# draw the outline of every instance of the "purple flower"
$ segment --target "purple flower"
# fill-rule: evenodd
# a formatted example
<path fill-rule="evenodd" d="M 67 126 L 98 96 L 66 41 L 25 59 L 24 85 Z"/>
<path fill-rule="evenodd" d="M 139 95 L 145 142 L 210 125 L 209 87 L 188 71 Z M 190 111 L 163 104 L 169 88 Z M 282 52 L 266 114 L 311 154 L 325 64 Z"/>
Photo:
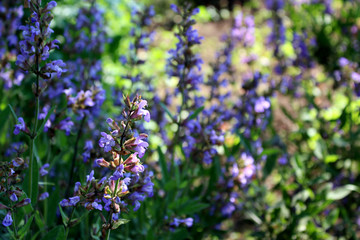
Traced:
<path fill-rule="evenodd" d="M 73 197 L 69 198 L 69 204 L 70 206 L 74 206 L 80 201 L 80 197 L 78 196 Z"/>
<path fill-rule="evenodd" d="M 150 113 L 149 111 L 144 109 L 144 108 L 147 104 L 147 101 L 145 100 L 141 100 L 139 104 L 138 103 L 138 108 L 136 112 L 132 115 L 132 118 L 138 118 L 140 116 L 144 116 L 145 121 L 149 122 L 150 120 Z"/>
<path fill-rule="evenodd" d="M 174 218 L 172 222 L 169 224 L 177 227 L 180 225 L 181 221 L 180 219 L 176 218 Z"/>
<path fill-rule="evenodd" d="M 94 176 L 94 170 L 92 170 L 89 175 L 86 176 L 86 182 L 89 183 L 95 179 Z"/>
<path fill-rule="evenodd" d="M 193 220 L 194 222 L 193 218 L 188 218 L 184 219 L 174 218 L 172 222 L 171 221 L 170 225 L 177 227 L 181 224 L 183 224 L 188 227 L 191 227 L 193 224 Z"/>
<path fill-rule="evenodd" d="M 57 6 L 57 3 L 54 1 L 52 1 L 48 3 L 45 9 L 48 10 L 50 10 Z"/>
<path fill-rule="evenodd" d="M 50 165 L 47 163 L 43 165 L 40 169 L 40 171 L 39 171 L 41 176 L 44 176 L 48 174 L 48 170 L 44 168 L 48 168 Z"/>
<path fill-rule="evenodd" d="M 338 61 L 340 66 L 343 67 L 344 67 L 350 64 L 350 61 L 347 59 L 343 57 L 341 57 Z"/>
<path fill-rule="evenodd" d="M 50 79 L 52 79 L 55 75 L 59 78 L 61 77 L 62 73 L 67 72 L 67 71 L 64 67 L 67 65 L 61 60 L 55 60 L 51 62 L 46 64 L 45 69 L 46 72 L 43 74 L 46 76 Z"/>
<path fill-rule="evenodd" d="M 148 143 L 142 140 L 143 139 L 147 138 L 146 137 L 142 135 L 141 135 L 137 137 L 134 143 L 137 146 L 133 149 L 138 153 L 139 158 L 142 158 L 143 157 L 145 153 L 147 148 L 149 145 Z"/>
<path fill-rule="evenodd" d="M 99 142 L 99 146 L 104 149 L 105 152 L 109 152 L 112 148 L 113 147 L 115 146 L 115 141 L 111 135 L 104 133 L 106 132 L 101 132 L 102 137 L 100 138 Z"/>
<path fill-rule="evenodd" d="M 13 220 L 11 216 L 11 212 L 8 212 L 4 219 L 3 218 L 3 223 L 2 221 L 3 226 L 8 227 L 11 225 L 12 225 L 13 221 Z"/>
<path fill-rule="evenodd" d="M 286 155 L 282 155 L 278 160 L 278 162 L 280 165 L 284 165 L 287 164 L 288 161 Z"/>
<path fill-rule="evenodd" d="M 123 177 L 123 174 L 124 168 L 123 164 L 120 164 L 116 169 L 112 176 L 111 175 L 110 180 L 116 181 L 117 180 Z"/>
<path fill-rule="evenodd" d="M 96 202 L 93 202 L 92 205 L 93 208 L 98 210 L 101 211 L 102 211 L 103 207 L 102 205 Z"/>
<path fill-rule="evenodd" d="M 25 198 L 25 199 L 21 201 L 18 203 L 17 202 L 17 207 L 20 207 L 28 205 L 32 202 L 31 201 L 29 198 Z"/>
<path fill-rule="evenodd" d="M 21 132 L 19 131 L 25 131 L 26 127 L 24 121 L 22 117 L 19 117 L 18 120 L 18 124 L 15 125 L 15 128 L 13 132 L 16 136 L 17 135 Z"/>
<path fill-rule="evenodd" d="M 65 118 L 67 119 L 62 120 L 59 124 L 59 129 L 64 130 L 66 133 L 66 135 L 69 135 L 72 127 L 73 127 L 74 123 L 71 121 L 70 117 Z"/>
<path fill-rule="evenodd" d="M 356 72 L 352 72 L 351 74 L 351 78 L 352 78 L 354 82 L 359 83 L 360 83 L 360 74 Z"/>
<path fill-rule="evenodd" d="M 90 157 L 91 151 L 93 148 L 93 144 L 91 140 L 87 140 L 89 141 L 86 141 L 83 154 L 82 154 L 84 162 L 88 162 L 87 161 Z"/>
<path fill-rule="evenodd" d="M 60 201 L 60 205 L 63 207 L 67 207 L 71 205 L 69 205 L 69 200 L 68 199 L 64 199 Z"/>
<path fill-rule="evenodd" d="M 234 205 L 235 204 L 229 203 L 226 204 L 226 205 L 222 207 L 221 212 L 223 216 L 230 217 L 235 210 L 236 209 Z"/>
<path fill-rule="evenodd" d="M 174 4 L 171 4 L 170 6 L 171 10 L 175 12 L 176 13 L 180 13 L 180 9 Z"/>
<path fill-rule="evenodd" d="M 193 224 L 193 220 L 194 222 L 193 218 L 185 218 L 187 219 L 183 219 L 183 222 L 187 227 L 191 227 Z"/>
<path fill-rule="evenodd" d="M 41 201 L 47 199 L 49 197 L 49 193 L 47 192 L 43 192 L 45 193 L 40 194 L 39 199 Z"/>
<path fill-rule="evenodd" d="M 255 112 L 259 113 L 263 113 L 266 110 L 270 108 L 270 102 L 262 96 L 258 98 L 255 102 Z"/>
<path fill-rule="evenodd" d="M 18 201 L 18 199 L 15 193 L 12 193 L 10 197 L 10 200 L 14 202 Z"/>
<path fill-rule="evenodd" d="M 77 192 L 78 191 L 80 186 L 81 186 L 81 183 L 79 182 L 77 182 L 75 183 L 74 192 Z"/>

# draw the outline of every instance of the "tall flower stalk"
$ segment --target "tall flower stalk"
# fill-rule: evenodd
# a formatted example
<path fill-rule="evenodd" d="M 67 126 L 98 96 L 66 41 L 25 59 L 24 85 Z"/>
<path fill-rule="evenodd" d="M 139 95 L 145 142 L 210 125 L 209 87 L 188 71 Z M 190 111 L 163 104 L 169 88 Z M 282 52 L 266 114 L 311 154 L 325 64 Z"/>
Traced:
<path fill-rule="evenodd" d="M 57 48 L 58 40 L 50 41 L 50 36 L 53 31 L 50 27 L 51 22 L 53 18 L 50 11 L 57 5 L 55 1 L 51 1 L 44 7 L 41 6 L 41 0 L 32 0 L 30 1 L 25 1 L 24 7 L 30 9 L 32 13 L 24 26 L 20 26 L 24 40 L 20 41 L 20 53 L 17 57 L 16 65 L 26 73 L 32 72 L 36 77 L 35 84 L 34 82 L 32 88 L 34 95 L 35 108 L 34 119 L 34 124 L 31 131 L 25 132 L 30 138 L 30 153 L 28 193 L 34 205 L 36 203 L 37 195 L 34 191 L 34 174 L 40 170 L 35 168 L 37 166 L 34 162 L 34 153 L 35 141 L 37 136 L 39 115 L 40 111 L 40 96 L 45 89 L 47 84 L 46 81 L 50 80 L 56 76 L 59 78 L 64 71 L 65 64 L 62 60 L 46 61 L 49 57 L 49 52 L 54 49 Z"/>
<path fill-rule="evenodd" d="M 109 127 L 110 134 L 106 132 L 101 133 L 102 136 L 99 141 L 99 146 L 107 153 L 106 157 L 95 160 L 96 165 L 104 168 L 110 170 L 111 176 L 106 175 L 99 180 L 94 177 L 95 173 L 93 169 L 87 177 L 85 185 L 79 182 L 75 183 L 74 194 L 72 198 L 64 199 L 59 203 L 63 207 L 73 207 L 84 206 L 87 210 L 98 212 L 103 223 L 101 231 L 103 238 L 109 239 L 111 231 L 117 228 L 128 221 L 127 219 L 120 219 L 120 213 L 128 211 L 129 205 L 133 205 L 133 211 L 137 211 L 140 206 L 140 202 L 146 198 L 152 196 L 153 184 L 151 180 L 152 172 L 147 172 L 145 166 L 139 161 L 144 155 L 149 144 L 145 140 L 148 136 L 142 133 L 136 136 L 133 132 L 134 122 L 143 119 L 148 122 L 150 121 L 150 113 L 145 108 L 148 102 L 137 96 L 131 101 L 129 97 L 125 97 L 125 108 L 122 113 L 124 118 L 118 125 L 111 117 L 106 120 Z"/>

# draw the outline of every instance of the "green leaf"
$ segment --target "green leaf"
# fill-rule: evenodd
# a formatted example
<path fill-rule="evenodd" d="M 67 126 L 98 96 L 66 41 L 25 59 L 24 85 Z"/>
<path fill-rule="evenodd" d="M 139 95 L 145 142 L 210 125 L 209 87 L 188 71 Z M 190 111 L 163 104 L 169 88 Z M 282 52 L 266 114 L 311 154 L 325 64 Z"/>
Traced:
<path fill-rule="evenodd" d="M 6 227 L 11 236 L 14 240 L 17 240 L 17 238 L 12 230 L 8 227 Z"/>
<path fill-rule="evenodd" d="M 38 235 L 42 232 L 40 231 L 39 231 L 34 235 L 32 236 L 31 240 L 37 240 L 38 239 Z"/>
<path fill-rule="evenodd" d="M 160 145 L 157 149 L 159 156 L 159 161 L 161 169 L 162 175 L 162 179 L 164 184 L 168 182 L 169 178 L 169 173 L 168 173 L 166 161 L 165 156 L 162 151 L 160 147 Z"/>
<path fill-rule="evenodd" d="M 69 227 L 73 227 L 80 223 L 89 213 L 89 211 L 88 211 L 80 217 L 78 218 L 72 219 L 69 225 Z"/>
<path fill-rule="evenodd" d="M 175 232 L 171 234 L 171 238 L 170 239 L 174 240 L 178 240 L 191 239 L 190 236 L 189 232 L 186 229 L 182 228 L 183 229 L 179 229 L 175 231 Z"/>
<path fill-rule="evenodd" d="M 113 230 L 116 229 L 121 225 L 128 223 L 130 220 L 126 219 L 120 219 L 116 221 L 115 220 L 114 224 L 113 224 L 111 229 Z"/>
<path fill-rule="evenodd" d="M 187 215 L 188 214 L 192 214 L 198 212 L 199 212 L 204 209 L 208 207 L 210 205 L 206 203 L 205 203 L 190 201 L 190 202 L 178 210 L 182 213 L 181 214 Z"/>
<path fill-rule="evenodd" d="M 251 145 L 249 140 L 245 138 L 243 134 L 239 132 L 239 129 L 237 132 L 239 137 L 240 137 L 241 142 L 247 151 L 251 153 L 252 152 Z"/>
<path fill-rule="evenodd" d="M 19 230 L 18 234 L 21 240 L 26 234 L 27 232 L 28 234 L 28 231 L 34 218 L 34 216 L 31 216 L 30 218 L 24 226 Z"/>
<path fill-rule="evenodd" d="M 328 192 L 326 196 L 326 199 L 331 200 L 339 200 L 344 198 L 348 195 L 353 191 L 360 192 L 360 188 L 356 186 L 351 184 L 347 184 L 347 185 L 342 186 Z"/>
<path fill-rule="evenodd" d="M 266 161 L 263 171 L 263 179 L 266 179 L 271 173 L 276 165 L 277 161 L 277 154 L 270 154 L 272 155 L 268 155 L 267 159 L 266 157 Z"/>
<path fill-rule="evenodd" d="M 51 115 L 54 111 L 56 107 L 57 106 L 53 106 L 48 112 L 46 116 L 41 125 L 37 131 L 36 137 L 35 138 L 41 134 L 47 121 Z"/>
<path fill-rule="evenodd" d="M 9 113 L 10 115 L 10 107 L 5 108 L 3 111 L 0 111 L 0 123 L 3 123 L 1 124 L 0 125 L 0 133 L 2 133 L 2 131 L 5 135 L 5 131 L 3 132 L 3 128 L 6 127 L 8 119 L 10 118 Z"/>
<path fill-rule="evenodd" d="M 63 226 L 58 226 L 56 227 L 55 227 L 45 235 L 42 239 L 43 240 L 61 240 L 65 239 L 65 230 Z"/>
<path fill-rule="evenodd" d="M 188 120 L 190 120 L 194 119 L 204 110 L 204 106 L 202 106 L 198 108 L 192 113 L 194 114 L 191 114 L 188 118 Z"/>
<path fill-rule="evenodd" d="M 55 183 L 51 182 L 39 182 L 39 185 L 45 186 L 46 185 L 51 186 L 55 186 Z"/>
<path fill-rule="evenodd" d="M 262 224 L 262 220 L 252 211 L 246 211 L 245 213 L 245 217 L 246 215 L 249 219 L 253 220 L 256 224 Z"/>
<path fill-rule="evenodd" d="M 327 155 L 325 158 L 325 163 L 329 163 L 336 162 L 339 158 L 339 156 L 334 154 L 330 154 L 332 155 Z"/>
<path fill-rule="evenodd" d="M 67 225 L 69 219 L 62 209 L 62 208 L 59 203 L 59 208 L 62 218 L 62 219 L 64 226 L 68 226 Z"/>
<path fill-rule="evenodd" d="M 18 118 L 15 112 L 10 104 L 8 104 L 9 107 L 14 118 L 17 124 L 18 121 Z"/>
<path fill-rule="evenodd" d="M 164 103 L 161 102 L 159 103 L 160 105 L 164 110 L 170 118 L 172 120 L 174 120 L 174 118 L 170 111 Z"/>
<path fill-rule="evenodd" d="M 38 210 L 36 210 L 35 215 L 35 221 L 37 225 L 39 228 L 39 229 L 43 229 L 45 226 L 44 222 L 43 221 L 40 216 L 40 214 Z"/>

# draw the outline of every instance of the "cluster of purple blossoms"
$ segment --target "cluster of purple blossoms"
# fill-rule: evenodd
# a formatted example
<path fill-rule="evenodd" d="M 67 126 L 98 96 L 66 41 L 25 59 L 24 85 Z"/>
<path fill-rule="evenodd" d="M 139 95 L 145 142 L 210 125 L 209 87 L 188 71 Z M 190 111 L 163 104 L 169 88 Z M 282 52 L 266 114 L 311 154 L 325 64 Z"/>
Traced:
<path fill-rule="evenodd" d="M 229 168 L 224 167 L 221 169 L 223 173 L 218 182 L 218 188 L 224 189 L 218 192 L 213 198 L 214 203 L 210 211 L 211 215 L 215 214 L 215 212 L 219 211 L 223 217 L 230 217 L 237 209 L 241 209 L 242 205 L 240 201 L 240 192 L 244 191 L 256 174 L 257 168 L 258 168 L 253 157 L 249 153 L 243 152 L 238 160 L 236 161 L 232 158 L 228 160 L 227 165 L 229 165 Z"/>
<path fill-rule="evenodd" d="M 246 137 L 250 137 L 251 131 L 255 130 L 257 131 L 261 131 L 265 129 L 268 123 L 268 119 L 271 113 L 271 103 L 269 98 L 272 91 L 271 85 L 269 90 L 270 91 L 262 94 L 258 93 L 258 88 L 261 82 L 266 84 L 268 80 L 266 76 L 263 76 L 259 73 L 255 73 L 252 78 L 246 79 L 243 84 L 243 90 L 246 92 L 240 98 L 236 104 L 235 109 L 235 113 L 234 117 L 238 120 L 234 128 L 243 131 Z"/>
<path fill-rule="evenodd" d="M 71 56 L 72 60 L 67 62 L 69 66 L 69 73 L 65 76 L 64 81 L 67 84 L 61 89 L 68 88 L 73 88 L 73 90 L 77 89 L 77 85 L 71 82 L 74 80 L 79 81 L 81 78 L 80 89 L 85 91 L 95 84 L 93 83 L 101 81 L 102 66 L 101 55 L 104 50 L 105 43 L 109 42 L 104 29 L 104 13 L 101 7 L 94 1 L 89 1 L 90 6 L 85 6 L 80 8 L 76 19 L 76 24 L 66 29 L 64 34 L 67 44 L 66 48 L 63 50 Z M 92 54 L 87 54 L 88 57 L 84 57 L 80 58 L 79 55 L 84 53 L 84 52 Z"/>
<path fill-rule="evenodd" d="M 112 157 L 109 159 L 101 158 L 96 160 L 95 164 L 100 167 L 111 170 L 111 175 L 98 180 L 94 176 L 94 170 L 87 177 L 85 186 L 79 182 L 75 183 L 74 196 L 67 199 L 63 199 L 59 204 L 64 207 L 74 207 L 83 206 L 88 210 L 98 210 L 103 221 L 103 230 L 115 229 L 121 212 L 128 211 L 128 206 L 133 205 L 133 211 L 139 210 L 140 202 L 147 197 L 151 197 L 153 193 L 152 172 L 147 172 L 146 167 L 141 163 L 140 158 L 144 156 L 148 143 L 144 141 L 147 136 L 145 133 L 138 136 L 133 136 L 132 129 L 135 121 L 141 120 L 143 117 L 146 121 L 150 121 L 150 114 L 148 110 L 144 109 L 147 103 L 146 100 L 142 100 L 141 97 L 135 97 L 131 102 L 129 97 L 124 97 L 126 109 L 122 112 L 125 119 L 118 124 L 110 118 L 106 121 L 109 127 L 110 133 L 101 132 L 102 136 L 99 141 L 99 146 L 106 152 L 110 152 Z M 109 213 L 110 221 L 107 221 L 102 214 L 103 210 Z"/>
<path fill-rule="evenodd" d="M 178 218 L 174 218 L 170 224 L 170 226 L 175 227 L 180 227 L 178 226 L 183 225 L 187 227 L 192 227 L 194 220 L 194 219 L 189 217 L 189 218 L 182 219 Z"/>
<path fill-rule="evenodd" d="M 315 62 L 311 58 L 310 51 L 310 47 L 317 45 L 314 38 L 309 38 L 305 32 L 301 33 L 294 32 L 293 37 L 292 43 L 295 53 L 295 58 L 281 61 L 275 66 L 274 71 L 276 75 L 280 76 L 280 81 L 279 86 L 281 93 L 293 93 L 298 98 L 301 94 L 299 87 L 305 74 L 309 74 L 309 70 L 315 67 Z M 300 72 L 294 76 L 291 76 L 286 73 L 288 66 L 296 67 Z"/>
<path fill-rule="evenodd" d="M 255 41 L 255 26 L 254 17 L 250 15 L 248 16 L 243 17 L 243 16 L 242 12 L 235 17 L 234 25 L 231 31 L 231 40 L 237 42 L 242 42 L 244 46 L 244 47 L 253 45 Z"/>
<path fill-rule="evenodd" d="M 95 87 L 91 87 L 89 90 L 83 91 L 85 90 L 80 90 L 73 98 L 72 93 L 73 92 L 71 88 L 64 91 L 68 98 L 68 105 L 72 110 L 74 113 L 79 115 L 80 117 L 84 117 L 85 115 L 89 115 L 100 108 L 103 103 L 105 99 L 105 92 L 102 88 L 98 88 L 94 86 Z"/>
<path fill-rule="evenodd" d="M 357 97 L 360 97 L 360 71 L 357 63 L 355 63 L 343 57 L 338 60 L 339 67 L 340 65 L 340 70 L 335 71 L 334 74 L 335 81 L 336 81 L 338 85 L 347 87 L 348 85 L 353 86 L 353 88 L 354 92 Z"/>
<path fill-rule="evenodd" d="M 223 128 L 224 122 L 229 121 L 233 116 L 232 110 L 226 107 L 226 101 L 231 95 L 231 91 L 224 90 L 232 80 L 233 74 L 235 70 L 232 64 L 232 53 L 237 44 L 241 44 L 244 46 L 250 46 L 254 44 L 255 38 L 255 24 L 252 16 L 246 16 L 244 19 L 244 26 L 243 23 L 243 16 L 241 12 L 235 19 L 232 30 L 229 35 L 222 36 L 222 41 L 226 44 L 216 55 L 216 61 L 211 64 L 213 72 L 205 83 L 205 85 L 210 87 L 210 94 L 205 101 L 211 102 L 211 106 L 203 110 L 202 115 L 197 125 L 203 129 L 201 136 L 207 136 L 209 139 L 203 139 L 200 137 L 196 137 L 196 139 L 202 139 L 203 142 L 209 143 L 208 146 L 202 147 L 202 149 L 206 149 L 203 154 L 203 162 L 207 164 L 211 163 L 213 156 L 217 154 L 217 150 L 212 146 L 221 145 L 224 141 L 224 130 Z M 190 134 L 197 131 L 190 129 Z"/>
<path fill-rule="evenodd" d="M 252 179 L 255 174 L 256 170 L 254 159 L 251 155 L 246 153 L 242 153 L 240 158 L 240 162 L 238 163 L 234 163 L 231 169 L 231 173 L 233 178 L 237 181 L 243 186 L 247 185 L 251 179 Z"/>
<path fill-rule="evenodd" d="M 129 67 L 132 71 L 135 66 L 144 64 L 145 60 L 139 58 L 139 53 L 144 52 L 148 50 L 151 43 L 153 41 L 155 32 L 150 30 L 148 30 L 152 23 L 152 19 L 155 15 L 154 6 L 149 6 L 142 10 L 136 8 L 132 9 L 131 14 L 131 21 L 133 25 L 130 31 L 130 35 L 133 39 L 129 45 L 129 50 L 127 55 L 122 55 L 119 60 L 122 65 L 129 65 Z M 126 79 L 130 79 L 132 83 L 136 83 L 142 78 L 140 73 L 133 76 L 130 74 L 122 77 Z"/>
<path fill-rule="evenodd" d="M 18 38 L 16 32 L 21 23 L 21 19 L 23 15 L 23 6 L 19 6 L 18 1 L 14 1 L 10 2 L 1 2 L 0 5 L 0 79 L 4 84 L 4 89 L 9 89 L 16 85 L 20 85 L 24 78 L 24 74 L 20 71 L 12 69 L 11 65 L 13 57 L 18 54 L 17 48 L 18 42 Z"/>
<path fill-rule="evenodd" d="M 178 27 L 178 31 L 175 35 L 178 41 L 175 49 L 171 49 L 169 52 L 169 57 L 167 60 L 166 71 L 169 77 L 174 77 L 178 78 L 178 84 L 173 94 L 169 94 L 166 100 L 169 101 L 171 97 L 176 97 L 180 92 L 181 96 L 181 101 L 180 106 L 177 107 L 179 116 L 178 125 L 178 130 L 176 136 L 181 138 L 185 155 L 189 157 L 197 148 L 196 144 L 203 141 L 200 139 L 209 139 L 209 136 L 204 136 L 202 126 L 198 120 L 198 116 L 192 119 L 188 118 L 181 121 L 181 115 L 183 110 L 188 111 L 190 115 L 194 113 L 196 109 L 201 108 L 204 102 L 204 98 L 195 96 L 195 94 L 203 83 L 203 76 L 201 72 L 201 69 L 203 61 L 198 54 L 193 54 L 193 48 L 197 45 L 201 44 L 203 37 L 199 36 L 198 31 L 192 27 L 196 23 L 193 18 L 199 11 L 199 9 L 191 9 L 190 6 L 185 6 L 181 8 L 175 5 L 171 5 L 171 9 L 177 14 L 180 15 L 182 20 Z M 183 128 L 183 133 L 180 137 L 180 128 Z M 203 154 L 202 152 L 198 152 L 195 154 Z M 163 139 L 167 139 L 165 135 Z"/>
<path fill-rule="evenodd" d="M 152 77 L 144 74 L 141 68 L 147 63 L 147 56 L 146 52 L 149 50 L 150 46 L 154 39 L 155 33 L 153 29 L 153 18 L 155 15 L 154 7 L 152 6 L 145 7 L 140 5 L 134 5 L 131 9 L 131 20 L 132 26 L 129 33 L 130 41 L 126 54 L 120 56 L 119 60 L 122 66 L 125 70 L 126 74 L 122 74 L 121 78 L 129 80 L 131 83 L 131 87 L 127 89 L 123 88 L 113 88 L 114 93 L 113 93 L 115 104 L 121 106 L 122 92 L 128 92 L 135 93 L 140 91 L 144 92 L 145 96 L 149 101 L 151 106 L 153 107 L 152 112 L 156 109 L 156 98 L 153 93 L 155 89 L 152 82 Z M 140 125 L 138 130 L 142 132 L 147 131 Z"/>
<path fill-rule="evenodd" d="M 274 55 L 275 57 L 279 57 L 280 46 L 284 43 L 286 39 L 285 32 L 286 31 L 285 27 L 283 23 L 283 20 L 279 14 L 280 11 L 284 8 L 285 2 L 284 0 L 266 0 L 265 5 L 268 10 L 272 11 L 272 16 L 273 17 L 268 20 L 268 24 L 271 29 L 271 33 L 268 37 L 267 44 L 269 45 L 273 45 L 274 47 Z"/>
<path fill-rule="evenodd" d="M 169 77 L 175 77 L 179 78 L 178 87 L 175 94 L 182 93 L 183 103 L 190 99 L 190 91 L 199 90 L 200 84 L 203 84 L 203 76 L 200 71 L 203 61 L 198 54 L 193 54 L 191 48 L 200 44 L 203 37 L 199 36 L 198 31 L 192 27 L 196 23 L 192 16 L 196 15 L 200 10 L 196 8 L 191 10 L 189 6 L 186 6 L 182 9 L 172 3 L 171 9 L 182 17 L 181 25 L 179 23 L 179 31 L 175 35 L 178 40 L 176 48 L 169 51 L 170 56 L 167 61 L 166 70 Z"/>
<path fill-rule="evenodd" d="M 94 151 L 94 142 L 90 140 L 98 137 L 100 133 L 96 128 L 95 120 L 99 118 L 101 109 L 106 97 L 105 91 L 102 86 L 101 80 L 102 72 L 102 63 L 101 56 L 104 50 L 105 46 L 110 40 L 105 32 L 104 9 L 95 1 L 89 0 L 80 8 L 76 16 L 75 24 L 69 24 L 64 33 L 66 44 L 64 51 L 69 57 L 67 63 L 69 71 L 64 77 L 64 80 L 49 87 L 49 95 L 58 96 L 64 93 L 67 97 L 68 103 L 68 117 L 63 120 L 61 128 L 65 130 L 68 135 L 73 128 L 78 128 L 78 134 L 87 129 L 92 133 L 91 137 L 85 141 L 82 154 L 84 162 L 88 162 L 91 155 Z M 75 146 L 77 150 L 79 140 Z M 76 160 L 76 156 L 72 159 Z"/>
<path fill-rule="evenodd" d="M 22 181 L 21 176 L 22 171 L 27 168 L 27 164 L 25 162 L 21 157 L 17 156 L 10 162 L 0 162 L 0 180 L 1 178 L 0 185 L 0 210 L 5 210 L 8 212 L 2 222 L 3 226 L 7 227 L 13 224 L 12 214 L 16 208 L 20 208 L 29 204 L 32 201 L 28 198 L 26 198 L 26 195 L 21 188 L 16 185 Z"/>
<path fill-rule="evenodd" d="M 51 10 L 57 5 L 55 1 L 50 1 L 43 9 L 38 1 L 33 0 L 29 2 L 25 1 L 25 7 L 29 7 L 31 9 L 32 13 L 29 20 L 26 25 L 20 26 L 19 29 L 22 30 L 23 40 L 19 42 L 20 48 L 20 54 L 17 56 L 16 65 L 26 73 L 30 71 L 46 80 L 50 80 L 56 76 L 59 78 L 62 73 L 66 72 L 65 63 L 61 60 L 55 60 L 47 63 L 40 68 L 40 61 L 46 61 L 49 57 L 49 52 L 58 47 L 59 41 L 55 39 L 52 41 L 48 40 L 53 31 L 50 27 L 51 21 L 52 19 Z"/>

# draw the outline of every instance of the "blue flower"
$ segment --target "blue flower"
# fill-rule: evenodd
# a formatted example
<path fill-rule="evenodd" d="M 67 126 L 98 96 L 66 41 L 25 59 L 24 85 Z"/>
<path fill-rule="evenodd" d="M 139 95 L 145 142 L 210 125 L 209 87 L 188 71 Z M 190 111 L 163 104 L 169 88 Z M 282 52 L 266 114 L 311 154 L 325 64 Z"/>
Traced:
<path fill-rule="evenodd" d="M 102 137 L 100 138 L 99 142 L 99 146 L 102 148 L 104 148 L 104 151 L 107 152 L 111 151 L 112 147 L 116 146 L 115 145 L 115 141 L 111 135 L 104 133 L 106 132 L 101 132 Z"/>
<path fill-rule="evenodd" d="M 8 227 L 12 225 L 13 221 L 13 220 L 11 216 L 11 212 L 8 212 L 4 219 L 3 220 L 2 224 L 4 225 L 2 226 Z"/>
<path fill-rule="evenodd" d="M 150 145 L 146 142 L 142 140 L 146 138 L 147 137 L 143 135 L 141 135 L 137 137 L 136 138 L 134 145 L 136 145 L 135 149 L 134 147 L 134 151 L 138 153 L 139 158 L 142 158 L 143 157 L 145 153 L 147 148 Z"/>
<path fill-rule="evenodd" d="M 17 135 L 21 132 L 19 131 L 25 131 L 26 127 L 24 121 L 22 117 L 19 117 L 18 120 L 18 124 L 15 125 L 15 128 L 13 132 L 16 136 Z"/>
<path fill-rule="evenodd" d="M 133 118 L 137 118 L 141 116 L 144 116 L 145 121 L 149 122 L 150 120 L 150 115 L 149 111 L 144 109 L 147 104 L 147 101 L 145 100 L 141 100 L 139 104 L 138 102 L 138 107 L 136 111 L 131 117 Z"/>
<path fill-rule="evenodd" d="M 80 201 L 80 197 L 78 196 L 73 197 L 69 198 L 69 204 L 70 206 L 74 206 Z"/>
<path fill-rule="evenodd" d="M 40 194 L 39 199 L 41 201 L 47 199 L 49 197 L 49 193 L 47 192 L 43 192 L 45 193 Z"/>
<path fill-rule="evenodd" d="M 14 202 L 18 201 L 18 199 L 15 193 L 12 193 L 10 197 L 10 200 Z"/>
<path fill-rule="evenodd" d="M 41 176 L 44 176 L 48 174 L 48 170 L 45 168 L 48 168 L 50 165 L 47 163 L 43 165 L 40 169 L 40 171 L 39 171 Z"/>

